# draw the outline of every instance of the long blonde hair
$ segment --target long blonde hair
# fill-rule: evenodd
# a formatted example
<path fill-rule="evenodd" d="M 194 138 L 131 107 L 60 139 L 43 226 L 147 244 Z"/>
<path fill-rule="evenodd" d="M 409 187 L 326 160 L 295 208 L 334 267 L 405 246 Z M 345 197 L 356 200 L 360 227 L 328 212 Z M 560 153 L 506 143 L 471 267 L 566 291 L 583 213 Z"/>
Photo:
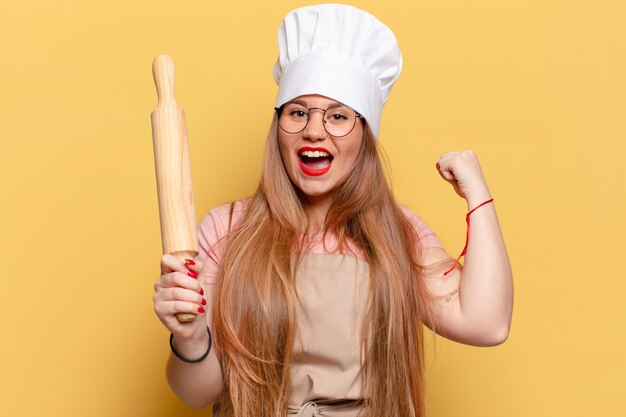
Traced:
<path fill-rule="evenodd" d="M 277 119 L 275 115 L 266 144 L 261 181 L 246 215 L 231 231 L 220 274 L 214 314 L 216 339 L 221 347 L 225 387 L 219 400 L 220 416 L 247 417 L 285 417 L 291 389 L 290 370 L 295 333 L 295 315 L 296 293 L 293 272 L 299 259 L 293 250 L 294 244 L 306 234 L 308 222 L 305 201 L 291 182 L 283 166 L 277 139 Z M 415 231 L 395 201 L 385 175 L 374 137 L 369 127 L 364 123 L 364 134 L 360 153 L 355 167 L 347 179 L 335 192 L 334 202 L 326 217 L 326 230 L 336 233 L 343 248 L 349 240 L 361 250 L 369 266 L 370 276 L 369 301 L 362 331 L 362 394 L 366 402 L 365 416 L 420 417 L 424 416 L 423 349 L 423 319 L 430 320 L 431 314 L 425 301 L 427 296 Z"/>

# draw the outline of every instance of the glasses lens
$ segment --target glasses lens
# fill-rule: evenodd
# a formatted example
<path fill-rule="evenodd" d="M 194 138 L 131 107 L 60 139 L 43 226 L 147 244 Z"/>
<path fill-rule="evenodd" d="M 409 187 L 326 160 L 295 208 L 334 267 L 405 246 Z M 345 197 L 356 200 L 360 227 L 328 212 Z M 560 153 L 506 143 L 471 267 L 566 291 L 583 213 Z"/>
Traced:
<path fill-rule="evenodd" d="M 308 110 L 302 105 L 295 103 L 288 103 L 283 106 L 280 114 L 279 123 L 282 129 L 289 133 L 297 133 L 304 129 L 308 120 Z"/>
<path fill-rule="evenodd" d="M 337 137 L 345 136 L 351 132 L 355 124 L 356 118 L 355 112 L 349 107 L 342 105 L 336 105 L 328 108 L 325 113 L 324 117 L 326 129 L 330 135 Z"/>

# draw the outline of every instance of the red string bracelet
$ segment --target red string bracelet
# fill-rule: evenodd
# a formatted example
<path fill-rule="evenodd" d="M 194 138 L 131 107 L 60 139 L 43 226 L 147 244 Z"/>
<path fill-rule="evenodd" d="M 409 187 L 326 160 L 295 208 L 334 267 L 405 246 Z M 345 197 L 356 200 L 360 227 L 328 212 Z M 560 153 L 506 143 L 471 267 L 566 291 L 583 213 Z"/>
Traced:
<path fill-rule="evenodd" d="M 467 248 L 469 240 L 470 230 L 470 215 L 477 209 L 484 205 L 493 201 L 493 197 L 492 199 L 486 201 L 482 203 L 467 213 L 466 218 L 467 228 L 465 245 L 462 252 L 456 260 L 454 264 L 448 271 L 444 273 L 444 276 L 451 272 L 459 262 L 460 258 L 464 256 L 466 253 Z"/>

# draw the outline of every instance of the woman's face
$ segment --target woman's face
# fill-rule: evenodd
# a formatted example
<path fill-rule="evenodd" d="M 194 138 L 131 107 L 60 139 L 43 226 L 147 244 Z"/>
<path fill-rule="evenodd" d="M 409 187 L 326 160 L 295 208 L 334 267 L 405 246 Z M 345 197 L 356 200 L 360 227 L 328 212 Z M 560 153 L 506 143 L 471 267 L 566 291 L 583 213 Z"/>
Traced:
<path fill-rule="evenodd" d="M 354 167 L 360 150 L 363 138 L 363 125 L 357 117 L 355 126 L 348 135 L 340 137 L 332 137 L 324 128 L 323 111 L 313 109 L 309 113 L 309 120 L 304 130 L 293 134 L 289 133 L 278 127 L 278 138 L 280 151 L 285 168 L 291 180 L 307 197 L 310 203 L 327 200 L 332 194 L 346 179 Z M 315 108 L 325 109 L 339 102 L 320 95 L 304 95 L 298 97 L 290 102 L 298 102 L 304 109 Z"/>

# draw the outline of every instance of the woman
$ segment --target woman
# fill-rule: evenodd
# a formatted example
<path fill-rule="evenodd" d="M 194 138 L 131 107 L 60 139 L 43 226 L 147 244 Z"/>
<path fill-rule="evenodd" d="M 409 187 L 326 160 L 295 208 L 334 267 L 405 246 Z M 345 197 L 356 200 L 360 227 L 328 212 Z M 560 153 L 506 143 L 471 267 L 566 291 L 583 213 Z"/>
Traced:
<path fill-rule="evenodd" d="M 454 263 L 428 227 L 415 215 L 397 205 L 384 176 L 376 145 L 382 108 L 401 69 L 402 59 L 392 32 L 371 15 L 347 5 L 319 5 L 297 9 L 288 14 L 279 31 L 279 59 L 273 72 L 279 88 L 276 110 L 266 145 L 262 178 L 255 196 L 213 209 L 199 224 L 200 255 L 184 264 L 165 254 L 161 261 L 162 275 L 155 286 L 155 311 L 171 333 L 172 351 L 167 370 L 170 386 L 188 404 L 201 408 L 217 400 L 216 415 L 229 416 L 423 416 L 423 324 L 451 340 L 478 346 L 496 345 L 507 339 L 511 318 L 513 293 L 512 274 L 489 190 L 475 155 L 470 151 L 445 153 L 435 166 L 471 208 L 471 231 L 464 269 Z M 192 323 L 178 323 L 175 313 L 199 312 Z"/>

